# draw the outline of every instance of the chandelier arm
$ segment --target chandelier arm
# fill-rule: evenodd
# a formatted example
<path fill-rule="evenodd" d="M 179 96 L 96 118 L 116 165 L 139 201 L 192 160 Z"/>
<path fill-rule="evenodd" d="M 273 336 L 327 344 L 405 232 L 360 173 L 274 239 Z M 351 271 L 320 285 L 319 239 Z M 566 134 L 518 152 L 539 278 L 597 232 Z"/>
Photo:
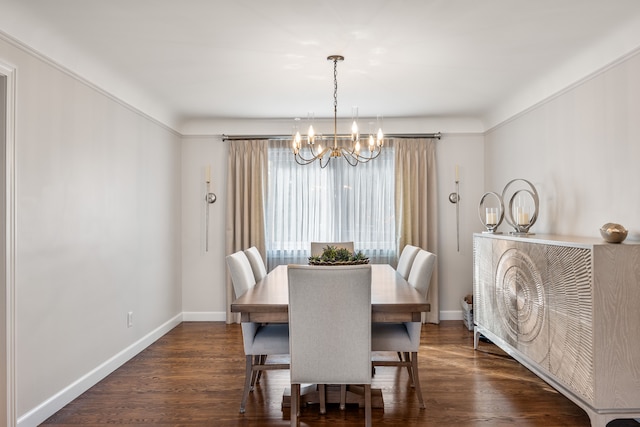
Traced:
<path fill-rule="evenodd" d="M 312 153 L 312 157 L 308 158 L 302 155 L 301 152 L 295 153 L 294 156 L 298 164 L 305 165 L 312 163 L 317 160 L 323 158 L 322 154 L 323 154 L 325 150 L 323 150 L 323 152 L 316 155 Z M 297 160 L 300 159 L 301 161 Z"/>
<path fill-rule="evenodd" d="M 360 162 L 367 162 L 376 158 L 380 155 L 381 151 L 381 147 L 377 147 L 376 149 L 370 152 L 372 154 L 369 156 L 365 156 L 358 153 L 351 153 L 353 157 L 357 158 Z"/>
<path fill-rule="evenodd" d="M 298 164 L 305 165 L 312 163 L 317 160 L 321 160 L 325 157 L 330 157 L 328 153 L 331 149 L 327 147 L 317 153 L 314 152 L 313 148 L 308 149 L 312 157 L 308 158 L 303 155 L 303 149 L 299 149 L 298 153 L 294 153 L 294 155 Z M 303 163 L 297 160 L 298 158 L 302 160 Z"/>
<path fill-rule="evenodd" d="M 319 159 L 319 164 L 321 168 L 322 169 L 326 168 L 329 163 L 331 159 L 331 156 L 325 156 L 326 160 L 324 164 L 323 163 L 323 159 L 321 156 Z"/>
<path fill-rule="evenodd" d="M 316 160 L 318 156 L 313 155 L 311 158 L 308 158 L 303 155 L 301 149 L 299 152 L 294 155 L 299 158 L 303 161 L 308 163 L 312 162 Z"/>
<path fill-rule="evenodd" d="M 346 151 L 343 147 L 342 152 L 342 156 L 345 160 L 350 166 L 356 166 L 360 163 L 366 163 L 361 161 L 350 152 L 347 149 Z"/>
<path fill-rule="evenodd" d="M 315 158 L 313 159 L 307 160 L 309 159 L 305 159 L 297 154 L 293 156 L 297 164 L 302 165 L 307 165 L 315 161 L 316 160 Z"/>
<path fill-rule="evenodd" d="M 353 157 L 358 159 L 361 161 L 375 158 L 380 154 L 381 148 L 382 147 L 378 146 L 373 150 L 371 151 L 366 148 L 363 150 L 370 151 L 371 155 L 370 156 L 366 156 L 361 154 L 353 147 L 351 149 L 347 149 L 343 147 L 342 148 L 343 152 L 347 153 Z M 373 153 L 376 153 L 375 156 Z"/>

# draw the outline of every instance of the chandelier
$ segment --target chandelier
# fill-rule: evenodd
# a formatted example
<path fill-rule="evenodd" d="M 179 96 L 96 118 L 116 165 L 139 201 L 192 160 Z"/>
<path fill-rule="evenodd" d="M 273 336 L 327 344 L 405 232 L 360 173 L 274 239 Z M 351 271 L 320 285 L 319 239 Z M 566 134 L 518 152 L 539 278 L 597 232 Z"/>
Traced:
<path fill-rule="evenodd" d="M 354 107 L 353 120 L 350 135 L 340 137 L 337 133 L 337 63 L 344 60 L 344 56 L 332 55 L 326 59 L 334 62 L 334 125 L 333 146 L 322 147 L 323 137 L 316 135 L 311 122 L 306 137 L 301 136 L 297 124 L 297 118 L 292 138 L 292 149 L 296 163 L 303 165 L 307 165 L 319 160 L 320 167 L 325 168 L 333 158 L 342 157 L 352 166 L 367 162 L 378 157 L 384 144 L 384 137 L 380 123 L 378 123 L 378 130 L 375 136 L 371 132 L 368 138 L 367 148 L 362 149 L 357 121 L 357 107 Z M 338 139 L 350 141 L 345 145 L 338 145 Z"/>

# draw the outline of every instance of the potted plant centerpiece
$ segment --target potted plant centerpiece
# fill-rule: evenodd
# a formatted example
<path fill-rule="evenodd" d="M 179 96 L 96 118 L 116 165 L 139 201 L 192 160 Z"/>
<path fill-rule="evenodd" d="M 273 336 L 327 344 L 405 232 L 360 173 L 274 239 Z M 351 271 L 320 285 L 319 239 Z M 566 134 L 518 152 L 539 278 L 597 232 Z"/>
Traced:
<path fill-rule="evenodd" d="M 337 248 L 334 246 L 328 246 L 323 249 L 323 253 L 318 256 L 313 256 L 309 257 L 309 265 L 345 265 L 368 264 L 370 260 L 360 251 L 352 253 L 347 248 Z"/>

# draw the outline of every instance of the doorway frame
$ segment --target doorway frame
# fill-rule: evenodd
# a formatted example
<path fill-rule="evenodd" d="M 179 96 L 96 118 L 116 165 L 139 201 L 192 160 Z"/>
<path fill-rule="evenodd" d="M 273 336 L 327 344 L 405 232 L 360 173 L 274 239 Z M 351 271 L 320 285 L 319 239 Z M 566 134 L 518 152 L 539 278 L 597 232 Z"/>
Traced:
<path fill-rule="evenodd" d="M 1 308 L 2 324 L 1 338 L 5 344 L 6 353 L 0 356 L 6 363 L 6 368 L 0 384 L 3 399 L 0 403 L 0 421 L 5 419 L 5 425 L 12 427 L 17 426 L 16 377 L 15 363 L 16 341 L 16 333 L 15 265 L 16 208 L 15 199 L 15 138 L 16 116 L 16 68 L 0 60 L 0 74 L 3 78 L 4 104 L 4 113 L 5 131 L 0 137 L 0 144 L 3 148 L 5 173 L 2 179 L 2 196 L 4 200 L 4 211 L 2 215 L 4 261 L 4 273 L 0 279 L 4 303 Z"/>

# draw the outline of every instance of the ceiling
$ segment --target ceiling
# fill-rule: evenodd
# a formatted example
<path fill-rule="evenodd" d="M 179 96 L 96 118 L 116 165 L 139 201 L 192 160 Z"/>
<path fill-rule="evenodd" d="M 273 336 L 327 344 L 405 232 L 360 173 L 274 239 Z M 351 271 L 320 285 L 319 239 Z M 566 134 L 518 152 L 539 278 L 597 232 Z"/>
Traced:
<path fill-rule="evenodd" d="M 579 80 L 640 47 L 640 0 L 285 0 L 134 0 L 1 0 L 0 30 L 105 90 L 144 110 L 163 111 L 157 114 L 172 123 L 193 119 L 242 119 L 306 117 L 309 111 L 319 118 L 333 115 L 333 64 L 325 58 L 335 53 L 346 57 L 338 66 L 338 115 L 350 116 L 352 106 L 358 105 L 360 117 L 477 117 L 489 126 Z"/>

